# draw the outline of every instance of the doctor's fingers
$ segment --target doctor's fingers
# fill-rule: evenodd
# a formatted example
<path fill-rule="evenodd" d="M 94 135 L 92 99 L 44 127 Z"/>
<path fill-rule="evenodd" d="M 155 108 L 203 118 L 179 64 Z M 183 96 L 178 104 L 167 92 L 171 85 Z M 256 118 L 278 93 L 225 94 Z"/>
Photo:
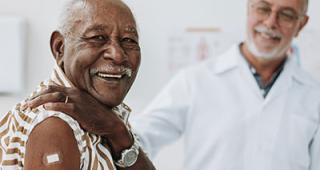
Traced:
<path fill-rule="evenodd" d="M 70 103 L 72 100 L 69 96 L 62 92 L 55 92 L 51 93 L 47 93 L 39 95 L 33 99 L 26 102 L 26 106 L 24 107 L 28 107 L 32 109 L 45 104 L 48 103 L 58 103 L 56 102 L 65 103 Z"/>

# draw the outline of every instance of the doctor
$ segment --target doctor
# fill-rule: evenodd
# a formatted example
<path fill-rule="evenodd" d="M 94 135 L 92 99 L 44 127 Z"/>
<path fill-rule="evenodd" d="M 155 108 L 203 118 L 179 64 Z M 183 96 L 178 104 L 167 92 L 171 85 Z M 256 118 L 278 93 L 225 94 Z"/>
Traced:
<path fill-rule="evenodd" d="M 247 36 L 243 42 L 234 46 L 215 61 L 211 60 L 196 66 L 181 71 L 171 81 L 140 116 L 133 120 L 133 128 L 137 131 L 146 150 L 153 156 L 164 146 L 184 136 L 185 144 L 184 170 L 320 170 L 320 85 L 298 66 L 294 58 L 288 53 L 292 40 L 297 37 L 308 21 L 307 10 L 308 0 L 248 0 L 247 23 Z"/>

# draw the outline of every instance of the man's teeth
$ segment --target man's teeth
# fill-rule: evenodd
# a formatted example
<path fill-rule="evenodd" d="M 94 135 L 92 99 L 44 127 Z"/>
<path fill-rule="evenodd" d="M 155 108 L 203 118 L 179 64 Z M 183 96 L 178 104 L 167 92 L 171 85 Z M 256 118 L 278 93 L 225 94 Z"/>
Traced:
<path fill-rule="evenodd" d="M 261 33 L 261 36 L 267 39 L 271 39 L 272 38 L 269 34 L 263 33 Z"/>
<path fill-rule="evenodd" d="M 271 34 L 261 32 L 260 34 L 263 38 L 270 39 L 279 39 L 279 37 Z"/>
<path fill-rule="evenodd" d="M 116 74 L 118 75 L 114 74 L 111 74 L 99 73 L 97 74 L 99 77 L 106 78 L 120 78 L 118 79 L 122 78 L 122 75 Z"/>

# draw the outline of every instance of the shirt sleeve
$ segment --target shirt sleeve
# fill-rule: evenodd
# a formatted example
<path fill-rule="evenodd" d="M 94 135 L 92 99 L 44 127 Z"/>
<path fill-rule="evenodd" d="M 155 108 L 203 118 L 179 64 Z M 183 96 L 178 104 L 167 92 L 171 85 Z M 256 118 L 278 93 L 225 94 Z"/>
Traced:
<path fill-rule="evenodd" d="M 27 130 L 28 128 L 27 136 L 29 136 L 33 129 L 40 123 L 46 119 L 50 117 L 55 117 L 59 118 L 67 123 L 72 130 L 76 141 L 77 141 L 77 145 L 80 153 L 81 158 L 80 159 L 81 167 L 86 160 L 87 162 L 88 157 L 85 155 L 87 151 L 86 146 L 87 144 L 85 140 L 84 139 L 85 134 L 83 130 L 80 127 L 80 126 L 76 120 L 75 120 L 71 117 L 63 113 L 54 111 L 49 111 L 45 110 L 41 105 L 39 108 L 39 109 L 35 115 L 36 115 L 32 122 L 28 127 Z"/>
<path fill-rule="evenodd" d="M 186 122 L 190 96 L 189 97 L 188 84 L 185 78 L 185 73 L 182 71 L 176 75 L 165 87 L 156 97 L 146 109 L 143 113 L 134 115 L 132 115 L 131 119 L 131 124 L 133 129 L 138 136 L 139 141 L 142 147 L 151 158 L 154 158 L 157 153 L 163 146 L 171 143 L 179 138 L 185 130 L 185 126 Z"/>

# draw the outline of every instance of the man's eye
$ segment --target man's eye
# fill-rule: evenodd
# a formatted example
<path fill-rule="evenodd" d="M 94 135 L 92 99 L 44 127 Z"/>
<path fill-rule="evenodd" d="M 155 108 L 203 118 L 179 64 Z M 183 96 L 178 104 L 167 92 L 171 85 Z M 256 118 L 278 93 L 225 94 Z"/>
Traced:
<path fill-rule="evenodd" d="M 135 40 L 131 38 L 123 38 L 121 41 L 122 47 L 126 49 L 135 50 L 140 50 L 140 48 L 139 43 Z"/>
<path fill-rule="evenodd" d="M 124 38 L 121 40 L 121 44 L 122 43 L 125 45 L 138 45 L 138 42 L 135 40 L 131 38 Z"/>
<path fill-rule="evenodd" d="M 137 44 L 138 43 L 134 40 L 130 38 L 124 38 L 123 37 L 122 42 L 127 43 Z"/>
<path fill-rule="evenodd" d="M 105 41 L 107 39 L 105 37 L 101 35 L 96 35 L 98 36 L 94 36 L 89 39 L 101 41 Z"/>

